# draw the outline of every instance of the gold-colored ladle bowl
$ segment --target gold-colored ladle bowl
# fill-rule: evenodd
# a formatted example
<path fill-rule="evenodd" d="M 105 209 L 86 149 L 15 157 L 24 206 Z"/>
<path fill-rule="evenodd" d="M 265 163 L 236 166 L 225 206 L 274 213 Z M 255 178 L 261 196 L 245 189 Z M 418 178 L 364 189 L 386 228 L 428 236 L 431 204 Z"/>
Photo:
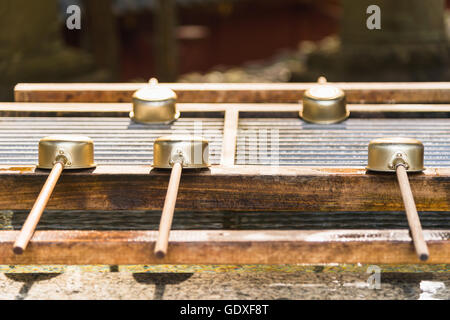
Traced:
<path fill-rule="evenodd" d="M 396 172 L 396 165 L 403 163 L 408 172 L 419 172 L 424 170 L 424 145 L 418 140 L 410 138 L 396 137 L 390 137 L 388 138 L 381 138 L 373 140 L 369 143 L 368 150 L 368 162 L 367 169 L 372 171 L 385 172 Z"/>
<path fill-rule="evenodd" d="M 64 169 L 84 169 L 96 167 L 94 160 L 94 143 L 92 139 L 85 136 L 63 135 L 57 135 L 55 136 L 51 136 L 41 139 L 39 143 L 38 159 L 38 168 L 43 169 L 52 169 L 55 163 L 59 159 L 65 159 Z"/>
<path fill-rule="evenodd" d="M 159 85 L 156 79 L 152 78 L 149 83 L 149 84 L 138 90 L 134 93 L 132 98 L 133 104 L 133 110 L 130 114 L 131 119 L 136 122 L 146 124 L 166 124 L 174 121 L 178 119 L 180 115 L 179 111 L 177 109 L 176 104 L 177 96 L 175 92 L 169 88 Z"/>
<path fill-rule="evenodd" d="M 157 168 L 169 169 L 173 167 L 174 163 L 181 162 L 183 169 L 194 169 L 205 168 L 209 166 L 209 144 L 207 140 L 201 137 L 194 136 L 172 135 L 159 137 L 154 143 L 154 162 L 153 166 Z"/>
<path fill-rule="evenodd" d="M 317 81 L 320 83 L 305 91 L 302 102 L 303 102 L 303 107 L 299 114 L 302 119 L 308 122 L 318 124 L 331 124 L 340 122 L 348 118 L 350 113 L 347 109 L 345 92 L 339 88 L 326 83 L 326 79 L 322 77 Z"/>

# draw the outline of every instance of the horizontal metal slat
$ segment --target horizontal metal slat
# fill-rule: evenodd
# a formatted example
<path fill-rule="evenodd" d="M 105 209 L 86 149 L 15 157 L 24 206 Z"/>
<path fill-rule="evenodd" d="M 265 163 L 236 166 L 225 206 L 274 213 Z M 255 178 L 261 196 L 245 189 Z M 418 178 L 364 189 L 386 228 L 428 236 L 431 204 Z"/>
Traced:
<path fill-rule="evenodd" d="M 236 151 L 236 165 L 271 165 L 278 164 L 284 166 L 339 166 L 344 167 L 365 166 L 367 161 L 367 146 L 372 139 L 389 136 L 400 136 L 416 138 L 423 142 L 425 147 L 425 165 L 429 167 L 450 167 L 450 119 L 349 119 L 338 124 L 326 125 L 308 124 L 297 118 L 269 119 L 265 118 L 240 119 Z"/>
<path fill-rule="evenodd" d="M 11 165 L 33 164 L 37 163 L 37 146 L 39 139 L 45 136 L 59 134 L 76 134 L 87 135 L 94 140 L 96 163 L 113 165 L 118 164 L 126 165 L 137 164 L 151 164 L 153 160 L 153 142 L 160 136 L 180 133 L 201 135 L 210 141 L 210 162 L 217 165 L 220 161 L 223 131 L 223 118 L 184 118 L 167 125 L 148 125 L 136 124 L 128 118 L 122 118 L 56 117 L 52 118 L 46 117 L 31 117 L 9 118 L 1 117 L 0 122 L 0 164 Z"/>

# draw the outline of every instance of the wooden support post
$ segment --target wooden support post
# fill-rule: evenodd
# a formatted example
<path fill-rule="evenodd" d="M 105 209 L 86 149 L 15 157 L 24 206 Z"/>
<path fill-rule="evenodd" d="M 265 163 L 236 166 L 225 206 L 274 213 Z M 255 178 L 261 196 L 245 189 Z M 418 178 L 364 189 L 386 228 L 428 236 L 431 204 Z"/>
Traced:
<path fill-rule="evenodd" d="M 157 0 L 156 3 L 154 18 L 155 22 L 154 27 L 154 38 L 155 48 L 154 46 L 156 68 L 158 80 L 161 82 L 173 82 L 177 80 L 178 72 L 178 53 L 176 37 L 176 28 L 177 24 L 176 19 L 176 5 L 175 0 Z"/>
<path fill-rule="evenodd" d="M 85 0 L 83 3 L 86 8 L 87 21 L 89 38 L 89 42 L 96 65 L 100 68 L 107 70 L 110 75 L 112 80 L 118 78 L 119 56 L 119 37 L 116 28 L 116 22 L 112 6 L 112 0 L 94 0 L 96 1 Z"/>
<path fill-rule="evenodd" d="M 225 111 L 224 128 L 223 141 L 222 148 L 221 165 L 226 166 L 233 166 L 235 162 L 236 146 L 236 141 L 238 132 L 239 114 L 239 110 L 235 108 L 230 108 Z"/>

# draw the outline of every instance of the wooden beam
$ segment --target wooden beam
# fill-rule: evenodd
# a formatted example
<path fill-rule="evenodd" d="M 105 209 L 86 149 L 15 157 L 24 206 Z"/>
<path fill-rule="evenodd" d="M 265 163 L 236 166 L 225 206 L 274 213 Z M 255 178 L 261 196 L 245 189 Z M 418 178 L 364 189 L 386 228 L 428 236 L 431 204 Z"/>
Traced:
<path fill-rule="evenodd" d="M 168 255 L 163 259 L 158 259 L 152 254 L 157 234 L 155 231 L 36 231 L 27 251 L 22 255 L 15 255 L 12 251 L 13 242 L 18 235 L 18 231 L 0 231 L 0 264 L 18 265 L 29 264 L 133 265 L 138 264 L 313 264 L 336 263 L 391 264 L 417 264 L 422 263 L 416 256 L 412 242 L 407 230 L 334 230 L 312 231 L 233 231 L 223 230 L 207 231 L 203 230 L 191 231 L 171 231 Z M 430 259 L 425 263 L 436 264 L 450 263 L 450 230 L 429 231 L 425 229 L 424 234 L 430 250 Z"/>
<path fill-rule="evenodd" d="M 132 107 L 131 103 L 53 103 L 43 103 L 17 102 L 13 103 L 3 102 L 0 105 L 0 117 L 7 117 L 52 116 L 58 117 L 69 116 L 110 117 L 128 117 Z M 301 104 L 297 103 L 269 103 L 265 104 L 257 103 L 241 103 L 237 104 L 223 103 L 178 103 L 177 108 L 182 112 L 200 113 L 203 112 L 223 112 L 227 110 L 234 110 L 242 112 L 261 113 L 293 113 L 297 114 L 302 108 Z M 384 114 L 397 113 L 407 116 L 410 114 L 420 114 L 420 116 L 427 116 L 439 114 L 450 114 L 450 104 L 349 104 L 348 108 L 351 113 L 351 117 L 365 115 L 376 117 Z"/>
<path fill-rule="evenodd" d="M 399 188 L 393 174 L 368 173 L 362 168 L 320 168 L 296 167 L 242 166 L 226 167 L 214 166 L 205 170 L 183 172 L 177 203 L 177 210 L 206 211 L 281 211 L 316 212 L 333 211 L 340 212 L 363 211 L 400 211 L 404 210 Z M 64 172 L 46 208 L 56 210 L 161 210 L 163 205 L 170 174 L 163 170 L 154 170 L 149 166 L 100 166 L 95 169 L 82 171 Z M 30 210 L 48 174 L 48 171 L 36 170 L 31 166 L 0 166 L 0 208 L 7 210 Z M 410 180 L 418 211 L 450 211 L 450 169 L 446 168 L 425 170 L 424 173 L 410 175 Z"/>
<path fill-rule="evenodd" d="M 204 103 L 296 103 L 301 100 L 305 90 L 311 87 L 314 83 L 272 83 L 256 84 L 250 83 L 246 84 L 210 83 L 203 84 L 193 83 L 170 83 L 161 85 L 167 86 L 175 90 L 178 96 L 178 102 L 189 103 L 193 102 Z M 139 83 L 116 83 L 112 84 L 100 83 L 70 83 L 26 84 L 22 83 L 15 86 L 15 102 L 131 102 L 132 93 L 147 84 Z M 339 87 L 346 91 L 348 102 L 360 104 L 373 103 L 450 103 L 450 82 L 413 82 L 411 83 L 334 83 Z"/>

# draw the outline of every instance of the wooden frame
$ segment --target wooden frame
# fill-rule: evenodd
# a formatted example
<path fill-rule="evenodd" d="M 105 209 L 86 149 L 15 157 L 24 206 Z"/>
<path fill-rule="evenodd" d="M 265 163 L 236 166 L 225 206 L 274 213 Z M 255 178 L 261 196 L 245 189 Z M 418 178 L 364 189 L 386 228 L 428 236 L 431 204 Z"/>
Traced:
<path fill-rule="evenodd" d="M 191 113 L 217 112 L 224 113 L 224 126 L 222 152 L 220 165 L 203 171 L 187 172 L 183 175 L 177 208 L 187 210 L 235 210 L 262 211 L 266 210 L 295 211 L 361 211 L 402 210 L 403 205 L 399 193 L 391 191 L 397 189 L 395 177 L 389 174 L 368 173 L 362 168 L 338 168 L 247 166 L 235 165 L 236 140 L 240 113 L 247 112 L 287 114 L 295 116 L 301 106 L 297 104 L 214 104 L 189 103 L 179 105 L 180 112 Z M 100 166 L 93 170 L 74 172 L 65 172 L 49 204 L 49 209 L 79 210 L 161 210 L 169 173 L 152 169 L 151 166 Z M 0 196 L 0 207 L 13 210 L 24 210 L 31 206 L 47 173 L 32 166 L 0 166 L 0 179 L 4 192 Z M 81 114 L 95 114 L 99 116 L 127 116 L 132 106 L 128 103 L 102 104 L 96 103 L 7 103 L 0 106 L 0 116 L 18 116 L 43 115 L 72 116 Z M 450 211 L 450 200 L 446 192 L 450 189 L 450 168 L 431 168 L 421 174 L 411 175 L 411 183 L 416 199 L 418 209 L 422 211 Z M 391 112 L 410 113 L 435 113 L 450 112 L 450 105 L 349 105 L 353 115 L 361 113 L 375 116 Z M 119 190 L 134 190 L 125 197 Z M 197 191 L 207 187 L 208 193 Z M 21 195 L 13 194 L 17 189 L 21 190 Z M 84 190 L 97 190 L 87 194 Z M 247 190 L 241 194 L 235 190 Z M 433 194 L 433 201 L 428 200 Z"/>
<path fill-rule="evenodd" d="M 388 174 L 369 174 L 362 168 L 350 169 L 294 167 L 238 166 L 234 164 L 239 115 L 243 112 L 296 114 L 301 107 L 298 102 L 309 84 L 166 84 L 177 92 L 181 112 L 224 112 L 224 142 L 220 164 L 209 169 L 183 173 L 177 205 L 179 210 L 287 211 L 402 211 L 404 206 L 397 188 L 395 177 Z M 11 248 L 17 231 L 0 231 L 0 264 L 214 264 L 363 263 L 386 264 L 419 263 L 407 230 L 335 230 L 313 231 L 203 231 L 172 231 L 168 257 L 156 261 L 152 254 L 156 232 L 152 231 L 103 232 L 61 231 L 37 231 L 26 254 L 20 257 L 12 254 Z M 47 209 L 82 210 L 159 210 L 163 205 L 169 173 L 153 169 L 149 166 L 100 166 L 92 171 L 64 172 Z M 15 88 L 16 103 L 0 104 L 0 116 L 127 116 L 132 107 L 128 102 L 132 92 L 144 84 L 20 84 Z M 350 110 L 353 115 L 377 115 L 394 112 L 407 116 L 413 114 L 439 114 L 447 117 L 450 112 L 450 83 L 352 84 L 337 84 L 347 92 Z M 30 208 L 47 174 L 30 166 L 0 166 L 0 185 L 4 191 L 0 196 L 0 207 L 17 210 L 25 210 Z M 411 175 L 411 184 L 419 211 L 450 211 L 450 168 L 429 168 L 424 173 Z M 433 231 L 425 230 L 425 236 L 430 249 L 430 260 L 426 263 L 450 263 L 450 230 Z"/>
<path fill-rule="evenodd" d="M 18 231 L 0 231 L 0 263 L 13 265 L 28 264 L 102 264 L 119 265 L 142 264 L 311 264 L 338 263 L 389 264 L 416 264 L 421 263 L 417 258 L 407 230 L 340 230 L 306 231 L 175 231 L 171 232 L 168 255 L 162 260 L 156 259 L 153 254 L 157 231 L 111 231 L 107 232 L 89 231 L 37 231 L 26 252 L 20 256 L 14 255 L 11 250 Z M 425 230 L 424 234 L 430 250 L 429 264 L 450 263 L 450 230 L 430 231 Z"/>
<path fill-rule="evenodd" d="M 211 211 L 329 211 L 403 211 L 403 205 L 395 177 L 391 174 L 369 174 L 363 169 L 315 168 L 297 167 L 235 166 L 214 166 L 205 170 L 185 172 L 182 177 L 177 203 L 177 209 L 182 210 Z M 92 170 L 72 172 L 64 172 L 52 196 L 47 208 L 55 210 L 161 210 L 163 204 L 170 173 L 166 171 L 152 170 L 151 166 L 100 166 Z M 0 208 L 11 210 L 27 210 L 31 207 L 48 174 L 47 171 L 35 170 L 34 166 L 13 167 L 9 166 L 0 166 L 0 185 L 3 191 L 0 195 Z M 418 210 L 423 211 L 450 211 L 450 169 L 427 169 L 424 173 L 411 175 L 410 181 Z"/>
<path fill-rule="evenodd" d="M 38 103 L 20 102 L 11 103 L 9 102 L 0 103 L 0 116 L 4 117 L 51 116 L 80 116 L 103 117 L 128 117 L 129 113 L 132 109 L 131 103 L 82 103 L 42 102 Z M 177 106 L 181 112 L 191 113 L 212 112 L 241 112 L 264 113 L 298 113 L 302 108 L 301 104 L 297 103 L 204 103 L 178 103 Z M 435 114 L 442 114 L 446 115 L 450 113 L 450 103 L 445 104 L 349 104 L 348 108 L 352 116 L 359 116 L 370 115 L 374 116 L 392 113 L 402 114 L 406 116 L 410 114 L 418 115 Z"/>
<path fill-rule="evenodd" d="M 312 86 L 312 83 L 266 83 L 262 84 L 252 83 L 238 84 L 222 83 L 208 84 L 190 83 L 171 83 L 162 85 L 172 88 L 178 94 L 178 102 L 213 103 L 295 103 L 302 99 L 304 91 Z M 15 102 L 130 102 L 133 92 L 146 84 L 140 83 L 117 83 L 113 84 L 97 83 L 85 83 L 81 84 L 18 84 L 15 88 Z M 432 83 L 425 83 L 416 82 L 412 83 L 334 83 L 345 91 L 349 103 L 450 103 L 450 82 Z"/>

